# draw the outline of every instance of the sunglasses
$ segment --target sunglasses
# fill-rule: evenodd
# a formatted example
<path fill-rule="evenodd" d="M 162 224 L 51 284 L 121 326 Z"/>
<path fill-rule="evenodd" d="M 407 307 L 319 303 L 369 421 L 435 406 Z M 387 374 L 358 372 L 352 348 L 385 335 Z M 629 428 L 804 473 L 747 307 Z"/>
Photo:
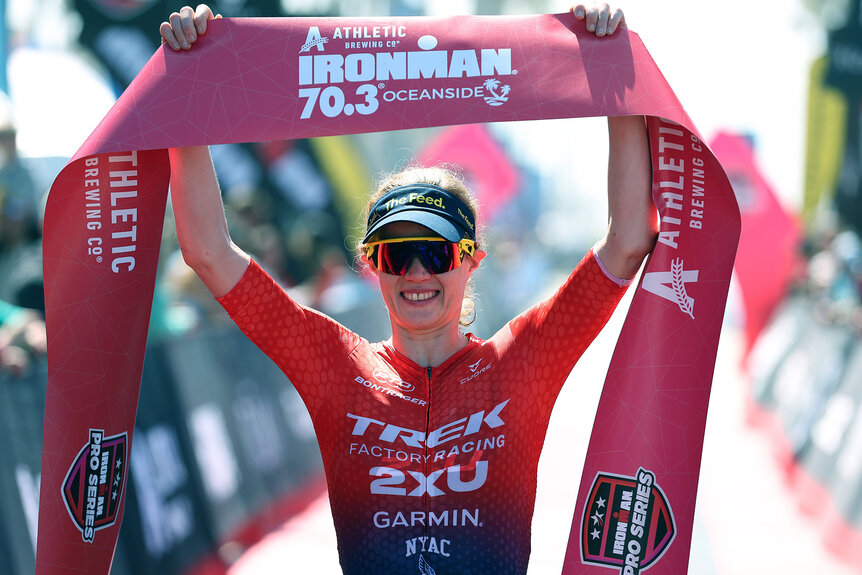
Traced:
<path fill-rule="evenodd" d="M 450 242 L 440 237 L 410 237 L 406 238 L 396 238 L 377 241 L 365 245 L 366 256 L 373 267 L 382 272 L 393 275 L 405 275 L 413 259 L 417 258 L 428 271 L 433 274 L 439 274 L 454 270 L 461 265 L 465 253 L 472 256 L 475 251 L 475 242 L 468 239 L 463 239 L 458 242 Z"/>

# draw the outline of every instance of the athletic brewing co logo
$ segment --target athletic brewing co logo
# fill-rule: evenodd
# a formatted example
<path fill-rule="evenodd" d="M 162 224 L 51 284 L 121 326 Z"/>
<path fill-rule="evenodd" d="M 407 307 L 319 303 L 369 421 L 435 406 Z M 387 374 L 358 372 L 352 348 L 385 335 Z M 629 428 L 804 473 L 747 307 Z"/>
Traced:
<path fill-rule="evenodd" d="M 668 548 L 675 535 L 675 525 L 673 515 L 664 493 L 656 483 L 654 473 L 639 467 L 637 477 L 632 477 L 603 473 L 597 474 L 585 505 L 581 529 L 581 557 L 583 563 L 618 569 L 622 575 L 636 575 L 656 562 Z"/>
<path fill-rule="evenodd" d="M 683 270 L 684 263 L 681 258 L 677 258 L 671 262 L 671 272 L 652 272 L 644 274 L 642 285 L 643 289 L 677 304 L 680 310 L 694 319 L 693 310 L 695 300 L 687 294 L 686 283 L 697 283 L 699 270 Z"/>
<path fill-rule="evenodd" d="M 308 31 L 306 41 L 300 49 L 300 53 L 309 52 L 312 48 L 316 47 L 318 51 L 324 51 L 324 45 L 329 41 L 329 37 L 322 37 L 318 26 L 311 26 Z"/>
<path fill-rule="evenodd" d="M 103 430 L 89 429 L 89 442 L 82 448 L 67 474 L 62 487 L 62 495 L 68 512 L 82 534 L 83 541 L 92 543 L 95 531 L 114 525 L 125 483 L 127 454 L 127 433 L 105 438 Z"/>

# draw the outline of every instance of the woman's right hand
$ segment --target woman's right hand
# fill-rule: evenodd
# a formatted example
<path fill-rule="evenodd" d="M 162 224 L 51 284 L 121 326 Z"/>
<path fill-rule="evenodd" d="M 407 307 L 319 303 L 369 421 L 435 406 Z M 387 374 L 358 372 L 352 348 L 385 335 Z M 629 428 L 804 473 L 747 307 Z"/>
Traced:
<path fill-rule="evenodd" d="M 178 11 L 171 14 L 167 21 L 161 23 L 159 30 L 164 42 L 168 44 L 174 51 L 189 50 L 199 36 L 206 33 L 208 21 L 215 18 L 221 18 L 221 14 L 214 16 L 212 10 L 206 4 L 200 4 L 195 11 L 189 6 L 185 6 Z"/>
<path fill-rule="evenodd" d="M 618 28 L 626 26 L 625 17 L 622 10 L 618 8 L 613 8 L 606 2 L 599 6 L 598 2 L 594 1 L 590 6 L 585 3 L 578 4 L 574 6 L 570 10 L 577 20 L 585 20 L 586 24 L 587 30 L 594 33 L 597 37 L 602 37 L 612 35 Z"/>

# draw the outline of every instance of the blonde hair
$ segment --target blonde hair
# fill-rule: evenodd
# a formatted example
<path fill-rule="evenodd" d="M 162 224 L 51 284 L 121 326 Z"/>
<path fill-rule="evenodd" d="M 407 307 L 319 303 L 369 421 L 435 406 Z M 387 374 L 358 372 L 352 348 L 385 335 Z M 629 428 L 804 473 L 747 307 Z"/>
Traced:
<path fill-rule="evenodd" d="M 367 222 L 368 216 L 375 203 L 384 195 L 395 188 L 418 183 L 438 186 L 458 196 L 473 213 L 475 221 L 479 222 L 479 203 L 456 167 L 449 165 L 426 166 L 414 163 L 401 170 L 383 174 L 378 180 L 376 190 L 369 198 L 363 214 L 363 222 Z M 467 327 L 476 320 L 476 296 L 472 276 L 466 286 L 460 314 L 459 325 Z M 483 240 L 480 236 L 478 222 L 477 225 L 476 249 L 483 245 Z M 357 245 L 357 253 L 361 253 L 361 241 Z"/>

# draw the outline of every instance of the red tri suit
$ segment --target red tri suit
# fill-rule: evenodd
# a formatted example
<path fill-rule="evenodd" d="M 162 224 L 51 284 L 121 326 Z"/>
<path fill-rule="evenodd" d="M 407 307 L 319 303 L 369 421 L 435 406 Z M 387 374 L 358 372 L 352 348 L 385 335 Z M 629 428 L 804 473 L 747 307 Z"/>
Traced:
<path fill-rule="evenodd" d="M 554 400 L 577 360 L 607 321 L 625 290 L 609 276 L 591 251 L 552 297 L 518 316 L 486 342 L 469 334 L 469 344 L 442 364 L 432 368 L 419 366 L 393 348 L 391 342 L 371 343 L 321 313 L 297 304 L 253 261 L 235 288 L 219 300 L 242 330 L 283 370 L 303 399 L 312 417 L 324 462 L 342 569 L 346 575 L 497 575 L 526 573 L 531 546 L 530 529 L 535 499 L 537 466 Z"/>

